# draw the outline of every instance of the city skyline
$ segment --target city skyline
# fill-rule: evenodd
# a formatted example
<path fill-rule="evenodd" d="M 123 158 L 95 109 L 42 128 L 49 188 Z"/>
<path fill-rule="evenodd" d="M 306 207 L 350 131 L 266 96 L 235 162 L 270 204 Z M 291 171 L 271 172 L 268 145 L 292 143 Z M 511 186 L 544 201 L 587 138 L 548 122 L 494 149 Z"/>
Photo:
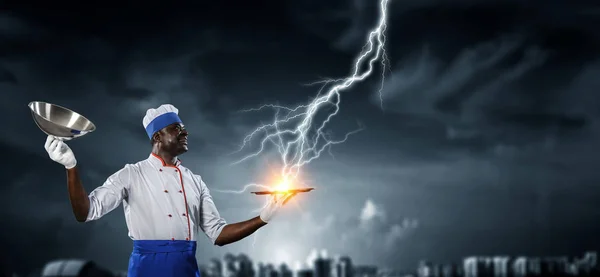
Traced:
<path fill-rule="evenodd" d="M 600 268 L 597 251 L 587 251 L 575 256 L 562 255 L 558 256 L 538 257 L 496 255 L 490 256 L 471 256 L 465 257 L 459 262 L 446 261 L 442 262 L 432 262 L 424 259 L 412 268 L 400 269 L 381 268 L 376 266 L 355 264 L 350 256 L 342 256 L 330 257 L 322 252 L 318 255 L 307 258 L 306 266 L 294 269 L 285 263 L 280 264 L 264 263 L 253 260 L 244 253 L 235 254 L 229 253 L 220 258 L 212 258 L 208 264 L 199 264 L 202 276 L 211 277 L 411 277 L 547 277 L 576 277 L 583 276 L 590 277 L 600 275 Z M 67 260 L 62 259 L 49 262 L 38 273 L 34 271 L 25 276 L 30 277 L 71 276 L 84 277 L 126 277 L 126 271 L 118 271 L 111 272 L 89 261 L 75 259 Z"/>

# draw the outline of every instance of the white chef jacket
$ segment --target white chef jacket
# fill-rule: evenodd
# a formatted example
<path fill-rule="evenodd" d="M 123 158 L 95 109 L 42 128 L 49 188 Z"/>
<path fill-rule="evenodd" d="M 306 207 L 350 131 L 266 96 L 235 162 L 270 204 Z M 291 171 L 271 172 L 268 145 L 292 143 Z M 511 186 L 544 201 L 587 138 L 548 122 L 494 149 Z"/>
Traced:
<path fill-rule="evenodd" d="M 207 187 L 199 175 L 193 174 L 189 169 L 182 166 L 179 160 L 175 166 L 167 165 L 160 157 L 152 153 L 147 159 L 134 164 L 129 164 L 109 177 L 103 185 L 95 189 L 89 194 L 90 206 L 86 222 L 97 220 L 123 203 L 126 222 L 129 232 L 129 237 L 133 240 L 187 240 L 196 241 L 199 227 L 214 244 L 218 236 L 226 225 L 226 221 L 220 216 Z"/>

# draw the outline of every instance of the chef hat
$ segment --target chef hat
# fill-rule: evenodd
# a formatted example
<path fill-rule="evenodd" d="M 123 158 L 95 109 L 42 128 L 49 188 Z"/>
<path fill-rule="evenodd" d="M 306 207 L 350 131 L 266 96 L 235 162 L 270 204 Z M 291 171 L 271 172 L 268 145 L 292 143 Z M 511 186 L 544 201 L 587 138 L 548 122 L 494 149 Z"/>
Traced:
<path fill-rule="evenodd" d="M 143 125 L 146 131 L 149 138 L 151 138 L 154 133 L 173 123 L 182 123 L 182 122 L 178 115 L 178 109 L 170 104 L 164 104 L 159 107 L 155 109 L 148 109 L 143 119 Z"/>

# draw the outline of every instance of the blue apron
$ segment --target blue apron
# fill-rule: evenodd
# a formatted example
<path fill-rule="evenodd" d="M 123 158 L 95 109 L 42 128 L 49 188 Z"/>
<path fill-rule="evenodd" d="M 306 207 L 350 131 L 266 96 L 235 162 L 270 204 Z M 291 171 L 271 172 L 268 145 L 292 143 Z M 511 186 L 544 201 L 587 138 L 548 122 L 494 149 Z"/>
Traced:
<path fill-rule="evenodd" d="M 133 250 L 129 262 L 128 277 L 200 277 L 197 262 L 195 255 L 196 251 L 196 241 L 166 240 L 133 240 Z"/>

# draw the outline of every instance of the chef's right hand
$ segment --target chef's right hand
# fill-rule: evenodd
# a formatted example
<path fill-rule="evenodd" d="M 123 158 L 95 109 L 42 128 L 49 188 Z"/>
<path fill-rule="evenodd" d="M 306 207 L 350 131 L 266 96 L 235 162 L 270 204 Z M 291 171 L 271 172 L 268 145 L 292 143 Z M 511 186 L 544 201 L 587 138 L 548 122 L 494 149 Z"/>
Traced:
<path fill-rule="evenodd" d="M 63 165 L 66 169 L 70 169 L 76 166 L 77 162 L 73 152 L 68 145 L 58 138 L 48 135 L 45 145 L 45 148 L 48 153 L 50 158 L 54 161 Z"/>
<path fill-rule="evenodd" d="M 297 194 L 295 193 L 289 193 L 282 195 L 276 194 L 272 194 L 266 206 L 262 209 L 260 214 L 260 218 L 263 222 L 268 223 L 282 207 L 284 205 L 293 197 Z"/>

